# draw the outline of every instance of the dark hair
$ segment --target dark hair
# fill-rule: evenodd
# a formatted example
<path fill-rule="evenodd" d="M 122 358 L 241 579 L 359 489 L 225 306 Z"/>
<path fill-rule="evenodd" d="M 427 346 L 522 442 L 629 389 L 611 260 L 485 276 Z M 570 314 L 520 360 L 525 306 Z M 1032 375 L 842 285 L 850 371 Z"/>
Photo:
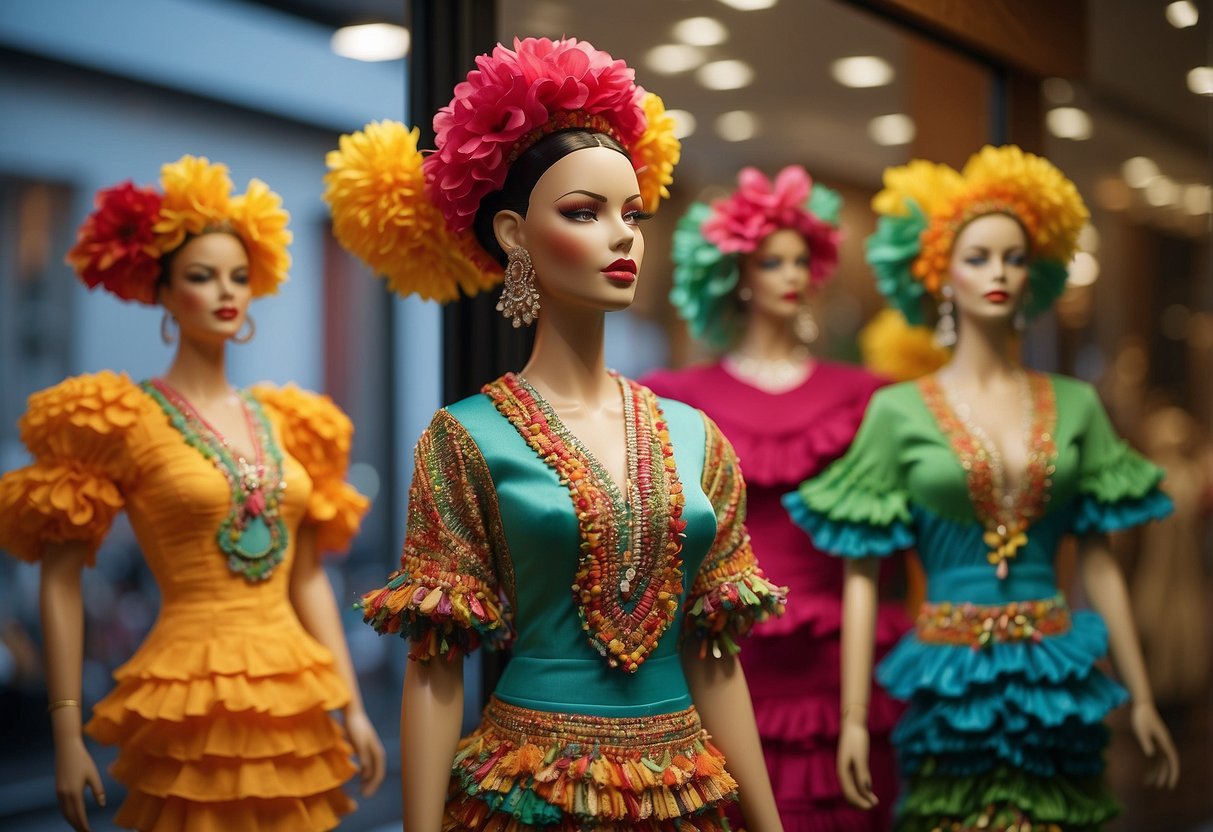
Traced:
<path fill-rule="evenodd" d="M 487 195 L 481 202 L 474 219 L 473 232 L 480 245 L 503 267 L 506 263 L 506 254 L 497 241 L 492 221 L 499 212 L 509 210 L 526 217 L 531 192 L 542 175 L 559 160 L 577 150 L 595 147 L 605 147 L 615 151 L 630 159 L 628 152 L 617 140 L 606 134 L 581 128 L 572 128 L 552 133 L 544 137 L 518 157 L 511 167 L 502 188 Z"/>

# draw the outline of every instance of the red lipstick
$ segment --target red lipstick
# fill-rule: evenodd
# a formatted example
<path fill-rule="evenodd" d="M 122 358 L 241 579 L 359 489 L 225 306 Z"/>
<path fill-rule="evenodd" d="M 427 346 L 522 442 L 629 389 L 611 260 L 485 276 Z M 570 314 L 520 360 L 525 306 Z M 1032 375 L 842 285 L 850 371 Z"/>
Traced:
<path fill-rule="evenodd" d="M 609 279 L 618 283 L 630 284 L 636 280 L 637 270 L 635 262 L 629 259 L 621 258 L 604 268 L 601 272 Z"/>
<path fill-rule="evenodd" d="M 784 300 L 792 302 L 796 302 L 800 300 L 800 292 L 790 291 L 781 296 Z"/>
<path fill-rule="evenodd" d="M 226 321 L 234 320 L 239 314 L 237 309 L 229 307 L 225 307 L 215 311 L 213 314 L 221 320 Z"/>
<path fill-rule="evenodd" d="M 986 293 L 982 296 L 989 302 L 997 304 L 1003 304 L 1009 301 L 1010 297 L 1006 291 L 995 290 Z"/>

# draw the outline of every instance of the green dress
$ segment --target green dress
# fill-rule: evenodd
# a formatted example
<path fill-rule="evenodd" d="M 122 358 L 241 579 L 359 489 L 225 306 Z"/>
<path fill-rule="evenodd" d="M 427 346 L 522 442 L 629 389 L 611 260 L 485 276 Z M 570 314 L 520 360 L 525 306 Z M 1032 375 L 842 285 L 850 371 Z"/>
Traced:
<path fill-rule="evenodd" d="M 744 527 L 744 486 L 733 450 L 713 423 L 696 409 L 657 397 L 636 383 L 619 379 L 628 436 L 628 480 L 621 491 L 539 395 L 518 376 L 506 375 L 476 395 L 439 411 L 418 444 L 402 567 L 363 601 L 366 620 L 381 632 L 398 632 L 412 641 L 412 658 L 422 661 L 454 659 L 478 646 L 511 647 L 513 654 L 476 730 L 462 740 L 454 762 L 444 830 L 726 830 L 722 809 L 735 798 L 736 785 L 696 715 L 681 664 L 680 641 L 694 639 L 704 660 L 737 650 L 734 639 L 757 621 L 782 610 L 783 591 L 767 582 L 754 559 Z"/>
<path fill-rule="evenodd" d="M 1066 376 L 1025 375 L 1025 429 L 1029 442 L 1029 466 L 1018 488 L 1005 499 L 998 458 L 967 427 L 933 376 L 878 391 L 847 456 L 785 498 L 785 506 L 822 549 L 844 557 L 882 556 L 913 546 L 927 573 L 927 599 L 914 630 L 877 666 L 878 681 L 910 706 L 892 735 L 906 786 L 897 810 L 897 829 L 918 832 L 988 829 L 1046 832 L 1101 829 L 1117 809 L 1102 780 L 1106 712 L 1125 701 L 1125 691 L 1095 666 L 1107 649 L 1106 625 L 1094 611 L 1070 611 L 1055 581 L 1054 556 L 1064 535 L 1123 529 L 1167 514 L 1171 503 L 1157 488 L 1162 472 L 1133 452 L 1114 432 L 1094 389 Z"/>

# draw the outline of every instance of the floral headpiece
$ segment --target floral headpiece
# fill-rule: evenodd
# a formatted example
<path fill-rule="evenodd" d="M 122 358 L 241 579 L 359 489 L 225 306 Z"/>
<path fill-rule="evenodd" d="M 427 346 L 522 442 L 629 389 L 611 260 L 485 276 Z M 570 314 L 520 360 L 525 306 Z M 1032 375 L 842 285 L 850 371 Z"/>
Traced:
<path fill-rule="evenodd" d="M 773 182 L 755 168 L 747 167 L 739 173 L 737 191 L 710 204 L 695 202 L 676 226 L 673 243 L 674 284 L 669 298 L 682 317 L 689 322 L 692 334 L 717 347 L 727 345 L 739 323 L 730 299 L 740 280 L 740 255 L 754 252 L 768 235 L 783 229 L 797 230 L 805 239 L 810 251 L 810 283 L 819 284 L 830 278 L 837 267 L 840 236 L 838 222 L 842 198 L 834 191 L 813 182 L 804 167 L 790 166 L 780 171 Z"/>
<path fill-rule="evenodd" d="M 289 215 L 281 206 L 281 198 L 259 179 L 252 179 L 245 194 L 232 196 L 233 183 L 224 164 L 211 164 L 207 158 L 187 155 L 161 168 L 161 192 L 151 187 L 138 187 L 129 181 L 97 193 L 94 212 L 85 219 L 65 260 L 89 288 L 101 287 L 125 300 L 156 304 L 156 285 L 161 276 L 161 258 L 184 243 L 188 236 L 216 230 L 232 231 L 241 239 L 249 258 L 249 282 L 254 296 L 273 294 L 286 278 L 291 260 L 287 248 L 293 237 L 287 227 Z"/>
<path fill-rule="evenodd" d="M 884 188 L 873 200 L 873 208 L 880 216 L 875 233 L 867 240 L 866 257 L 875 272 L 878 288 L 912 325 L 923 323 L 922 296 L 927 292 L 938 296 L 947 280 L 953 243 L 960 230 L 971 220 L 992 212 L 1012 215 L 1025 229 L 1030 244 L 1029 295 L 1024 311 L 1031 317 L 1049 308 L 1064 289 L 1069 261 L 1077 250 L 1077 238 L 1089 214 L 1076 188 L 1053 164 L 1014 145 L 998 147 L 987 146 L 970 158 L 960 173 L 946 165 L 920 160 L 884 171 Z"/>
<path fill-rule="evenodd" d="M 446 302 L 490 288 L 501 280 L 501 268 L 477 243 L 470 228 L 483 198 L 503 187 L 512 162 L 544 136 L 567 128 L 583 128 L 610 135 L 628 150 L 638 177 L 645 210 L 654 210 L 667 192 L 681 148 L 660 98 L 636 85 L 632 68 L 585 42 L 572 38 L 555 41 L 544 39 L 515 40 L 513 50 L 499 44 L 491 54 L 477 57 L 476 68 L 455 88 L 453 100 L 433 118 L 437 149 L 423 160 L 417 145 L 419 132 L 392 121 L 377 122 L 341 139 L 339 150 L 328 153 L 325 200 L 330 204 L 337 241 L 387 279 L 391 290 Z"/>

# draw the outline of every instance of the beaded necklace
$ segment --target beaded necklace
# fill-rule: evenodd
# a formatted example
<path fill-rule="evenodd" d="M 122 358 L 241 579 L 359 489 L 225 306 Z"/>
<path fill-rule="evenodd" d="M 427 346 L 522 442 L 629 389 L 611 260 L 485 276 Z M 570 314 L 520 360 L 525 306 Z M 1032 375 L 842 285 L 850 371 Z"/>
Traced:
<path fill-rule="evenodd" d="M 924 401 L 949 441 L 965 472 L 970 498 L 975 512 L 984 529 L 983 541 L 989 548 L 987 559 L 1000 579 L 1007 578 L 1010 562 L 1027 542 L 1028 527 L 1042 515 L 1049 499 L 1057 452 L 1054 434 L 1056 425 L 1056 400 L 1048 375 L 1019 371 L 1019 381 L 1024 409 L 1023 424 L 1028 455 L 1025 473 L 1015 490 L 1007 488 L 1003 457 L 987 433 L 971 417 L 971 410 L 967 404 L 959 401 L 932 375 L 919 380 L 919 385 Z"/>
<path fill-rule="evenodd" d="M 235 452 L 228 441 L 182 396 L 160 379 L 143 382 L 142 387 L 160 406 L 188 444 L 212 462 L 228 483 L 231 494 L 231 508 L 219 526 L 217 540 L 220 550 L 226 555 L 229 569 L 249 581 L 267 580 L 283 558 L 288 538 L 287 530 L 280 514 L 281 495 L 286 486 L 283 476 L 282 457 L 264 413 L 256 399 L 244 392 L 240 393 L 242 408 L 254 445 L 254 460 L 250 462 Z"/>
<path fill-rule="evenodd" d="M 482 388 L 540 458 L 555 470 L 561 484 L 568 489 L 578 520 L 581 553 L 572 586 L 579 617 L 592 645 L 609 663 L 633 674 L 651 653 L 674 618 L 682 588 L 683 489 L 677 474 L 668 429 L 655 395 L 638 385 L 616 375 L 624 408 L 628 477 L 622 492 L 590 451 L 565 427 L 553 409 L 531 385 L 518 375 L 509 374 Z"/>

